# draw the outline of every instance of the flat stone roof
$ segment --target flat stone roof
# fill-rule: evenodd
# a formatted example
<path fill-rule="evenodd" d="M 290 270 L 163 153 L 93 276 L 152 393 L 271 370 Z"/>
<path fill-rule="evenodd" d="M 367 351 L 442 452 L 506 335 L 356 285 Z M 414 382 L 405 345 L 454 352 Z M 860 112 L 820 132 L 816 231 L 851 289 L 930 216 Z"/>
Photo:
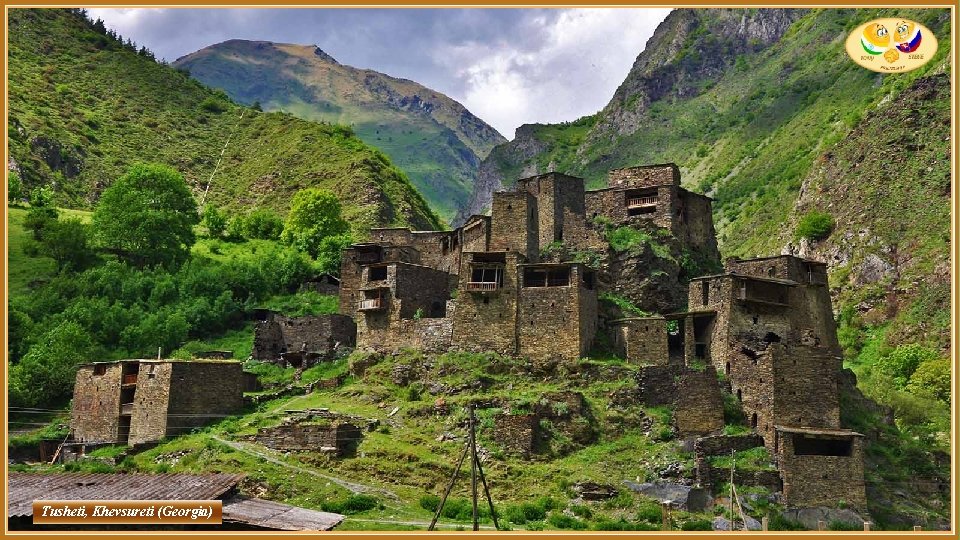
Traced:
<path fill-rule="evenodd" d="M 863 434 L 846 429 L 821 428 L 809 427 L 792 427 L 775 425 L 775 430 L 780 432 L 813 435 L 856 437 L 863 437 Z"/>

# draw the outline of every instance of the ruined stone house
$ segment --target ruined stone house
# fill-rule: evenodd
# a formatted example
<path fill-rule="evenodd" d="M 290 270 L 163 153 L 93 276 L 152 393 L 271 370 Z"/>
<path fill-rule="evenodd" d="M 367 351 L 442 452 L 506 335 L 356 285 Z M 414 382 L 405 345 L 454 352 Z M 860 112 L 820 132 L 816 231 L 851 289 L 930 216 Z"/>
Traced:
<path fill-rule="evenodd" d="M 124 360 L 113 362 L 98 362 L 81 365 L 77 371 L 70 426 L 73 440 L 80 443 L 140 444 L 157 441 L 165 437 L 186 432 L 242 410 L 245 379 L 240 362 L 235 361 L 209 360 L 175 361 L 169 360 Z"/>
<path fill-rule="evenodd" d="M 313 316 L 290 317 L 268 310 L 258 310 L 258 320 L 255 326 L 254 342 L 251 355 L 255 360 L 277 363 L 285 367 L 308 368 L 320 360 L 331 358 L 341 349 L 354 346 L 356 335 L 355 323 L 352 318 L 337 314 L 325 314 Z"/>

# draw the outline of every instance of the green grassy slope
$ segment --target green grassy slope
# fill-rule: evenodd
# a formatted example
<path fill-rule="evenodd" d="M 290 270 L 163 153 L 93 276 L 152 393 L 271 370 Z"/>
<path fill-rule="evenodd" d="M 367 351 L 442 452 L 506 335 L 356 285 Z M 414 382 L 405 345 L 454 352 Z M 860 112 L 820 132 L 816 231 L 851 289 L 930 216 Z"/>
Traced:
<path fill-rule="evenodd" d="M 347 128 L 301 120 L 287 114 L 261 113 L 234 104 L 223 94 L 207 88 L 178 71 L 139 54 L 95 30 L 89 22 L 72 11 L 46 9 L 14 9 L 10 11 L 9 95 L 10 154 L 27 186 L 51 185 L 59 205 L 77 208 L 92 206 L 98 194 L 135 161 L 154 161 L 169 164 L 184 174 L 199 199 L 210 185 L 206 200 L 236 209 L 265 205 L 285 213 L 294 191 L 307 187 L 323 187 L 336 193 L 344 204 L 345 214 L 358 231 L 377 225 L 408 225 L 422 229 L 437 229 L 441 223 L 406 177 L 381 152 L 366 145 Z"/>
<path fill-rule="evenodd" d="M 449 219 L 463 205 L 471 190 L 478 165 L 494 145 L 506 141 L 501 135 L 452 99 L 411 81 L 339 64 L 314 46 L 231 40 L 208 47 L 177 60 L 174 65 L 189 71 L 191 76 L 209 86 L 222 89 L 237 101 L 247 104 L 259 102 L 265 110 L 282 110 L 302 118 L 350 125 L 362 140 L 382 150 L 405 172 L 428 201 L 445 218 Z"/>

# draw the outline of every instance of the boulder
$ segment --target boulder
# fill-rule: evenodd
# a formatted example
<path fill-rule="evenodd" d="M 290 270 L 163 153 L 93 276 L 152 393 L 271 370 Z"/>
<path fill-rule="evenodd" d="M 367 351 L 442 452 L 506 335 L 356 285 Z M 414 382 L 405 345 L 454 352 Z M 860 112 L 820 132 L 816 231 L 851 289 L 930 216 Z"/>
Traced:
<path fill-rule="evenodd" d="M 847 509 L 838 509 L 822 507 L 813 507 L 811 508 L 804 508 L 788 509 L 782 512 L 782 516 L 787 519 L 801 523 L 805 527 L 812 530 L 816 530 L 819 521 L 823 521 L 828 525 L 832 522 L 837 521 L 862 527 L 865 520 L 854 511 Z"/>
<path fill-rule="evenodd" d="M 705 511 L 713 500 L 706 489 L 689 486 L 677 483 L 657 481 L 650 483 L 639 483 L 624 481 L 626 486 L 634 491 L 664 503 L 669 502 L 672 507 L 694 512 Z"/>

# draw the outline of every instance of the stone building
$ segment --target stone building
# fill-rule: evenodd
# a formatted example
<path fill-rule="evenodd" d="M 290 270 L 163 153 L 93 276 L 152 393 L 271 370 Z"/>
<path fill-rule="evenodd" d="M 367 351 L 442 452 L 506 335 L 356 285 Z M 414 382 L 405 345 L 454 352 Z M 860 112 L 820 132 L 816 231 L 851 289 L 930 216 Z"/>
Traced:
<path fill-rule="evenodd" d="M 320 359 L 329 358 L 342 348 L 355 346 L 356 338 L 356 324 L 351 317 L 338 314 L 327 314 L 312 316 L 288 317 L 278 313 L 261 309 L 260 318 L 256 324 L 252 353 L 252 357 L 257 360 L 302 368 L 307 368 Z"/>
<path fill-rule="evenodd" d="M 243 393 L 245 382 L 241 364 L 235 361 L 202 360 L 184 361 L 156 360 L 124 360 L 115 362 L 97 362 L 80 366 L 76 375 L 71 420 L 72 439 L 81 443 L 138 444 L 157 441 L 165 437 L 185 432 L 241 410 L 244 406 Z"/>
<path fill-rule="evenodd" d="M 357 347 L 381 350 L 396 350 L 404 347 L 481 349 L 536 358 L 556 357 L 575 358 L 588 353 L 597 331 L 597 296 L 603 284 L 615 279 L 574 261 L 543 259 L 543 253 L 560 244 L 572 250 L 607 250 L 603 226 L 596 218 L 602 214 L 610 225 L 623 226 L 651 223 L 669 230 L 681 241 L 718 259 L 709 198 L 688 192 L 679 186 L 679 171 L 673 163 L 611 171 L 611 188 L 586 192 L 583 179 L 554 172 L 521 179 L 513 190 L 493 193 L 491 216 L 473 216 L 454 231 L 425 232 L 399 228 L 372 229 L 369 242 L 354 245 L 344 250 L 340 286 L 340 312 L 357 320 Z M 633 339 L 632 346 L 640 346 L 643 340 Z"/>

